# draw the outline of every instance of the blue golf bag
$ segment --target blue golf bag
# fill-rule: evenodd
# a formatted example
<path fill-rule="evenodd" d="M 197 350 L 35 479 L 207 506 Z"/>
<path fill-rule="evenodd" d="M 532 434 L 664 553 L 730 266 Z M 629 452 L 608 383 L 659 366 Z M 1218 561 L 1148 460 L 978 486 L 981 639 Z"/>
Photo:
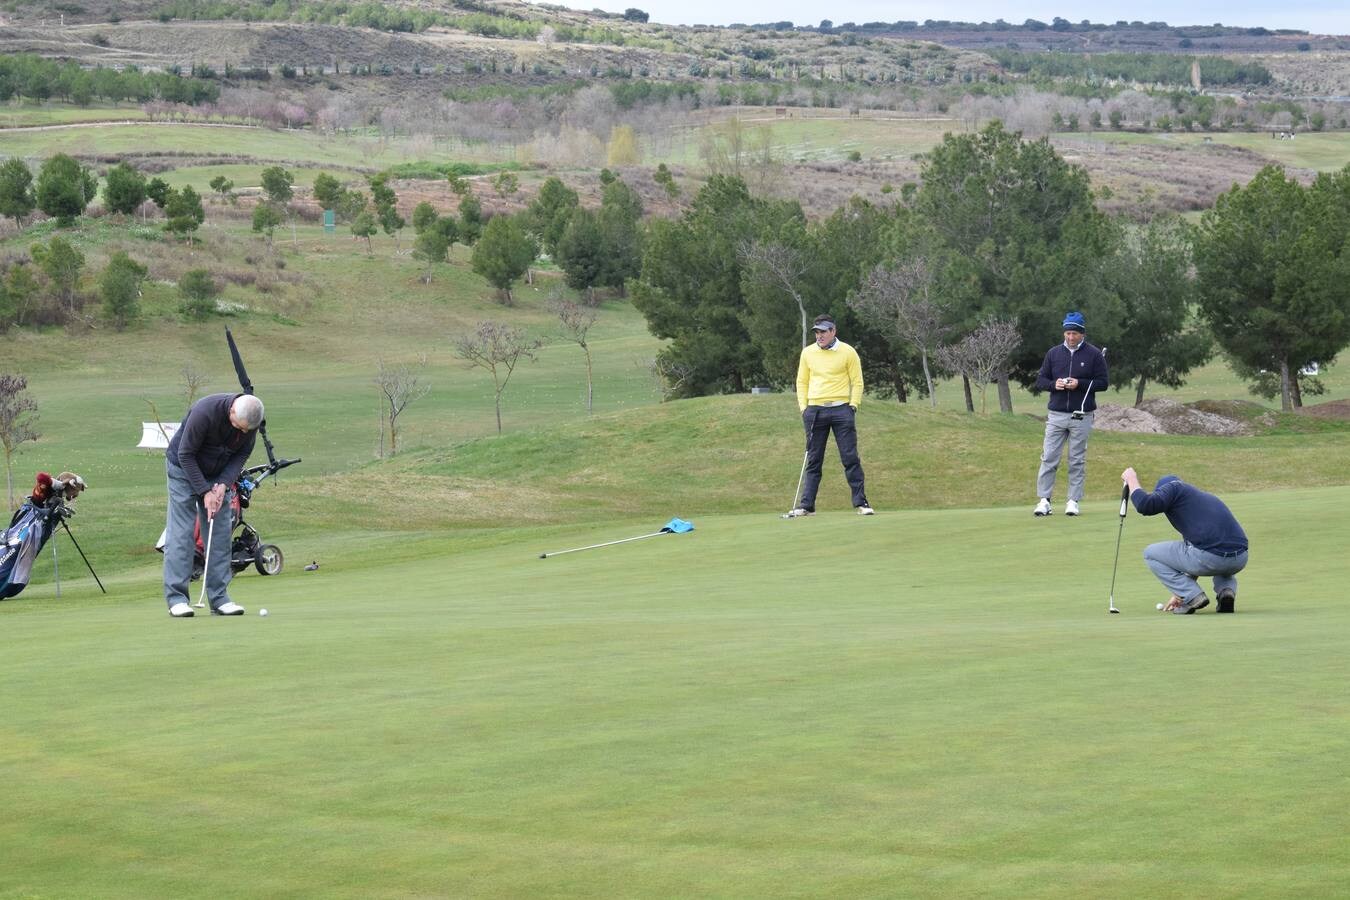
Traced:
<path fill-rule="evenodd" d="M 0 533 L 0 600 L 11 598 L 22 592 L 28 585 L 33 565 L 59 522 L 60 513 L 57 509 L 36 505 L 31 499 L 24 502 L 15 512 L 8 528 Z"/>
<path fill-rule="evenodd" d="M 15 597 L 27 587 L 34 563 L 52 535 L 61 527 L 65 528 L 78 552 L 101 589 L 106 592 L 65 521 L 74 515 L 74 509 L 66 503 L 74 500 L 87 486 L 83 479 L 75 473 L 63 472 L 55 479 L 46 472 L 38 472 L 34 489 L 14 514 L 8 528 L 0 532 L 0 600 Z M 60 597 L 60 580 L 57 572 L 56 595 Z"/>

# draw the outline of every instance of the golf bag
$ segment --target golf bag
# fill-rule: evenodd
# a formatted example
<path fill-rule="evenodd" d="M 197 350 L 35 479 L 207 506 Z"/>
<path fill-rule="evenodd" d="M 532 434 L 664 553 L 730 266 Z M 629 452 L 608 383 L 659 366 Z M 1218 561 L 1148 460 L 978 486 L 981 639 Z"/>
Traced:
<path fill-rule="evenodd" d="M 263 464 L 245 469 L 236 483 L 230 505 L 230 517 L 232 538 L 230 550 L 230 564 L 232 572 L 237 574 L 252 565 L 261 575 L 276 575 L 282 571 L 284 560 L 283 552 L 276 545 L 263 542 L 259 532 L 246 522 L 243 511 L 249 507 L 253 491 L 268 477 L 300 460 L 279 460 L 275 463 Z M 195 544 L 192 580 L 200 579 L 205 567 L 205 553 L 204 536 L 198 519 L 194 536 Z M 163 553 L 166 535 L 162 532 L 155 548 Z"/>
<path fill-rule="evenodd" d="M 85 486 L 83 479 L 72 473 L 64 473 L 55 481 L 46 472 L 37 475 L 37 483 L 33 492 L 15 512 L 7 529 L 0 533 L 0 600 L 15 597 L 28 586 L 33 566 L 52 534 L 74 511 L 66 505 L 66 499 L 73 499 Z"/>
<path fill-rule="evenodd" d="M 27 500 L 16 510 L 8 528 L 0 534 L 0 544 L 3 548 L 0 558 L 0 599 L 8 599 L 21 593 L 28 585 L 33 565 L 57 525 L 50 520 L 59 513 Z"/>

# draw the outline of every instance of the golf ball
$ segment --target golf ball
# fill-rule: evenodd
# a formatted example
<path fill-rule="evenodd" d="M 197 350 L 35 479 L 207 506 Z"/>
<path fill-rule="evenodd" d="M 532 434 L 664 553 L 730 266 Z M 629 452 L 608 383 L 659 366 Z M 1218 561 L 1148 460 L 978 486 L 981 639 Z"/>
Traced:
<path fill-rule="evenodd" d="M 1162 603 L 1157 603 L 1156 605 L 1156 609 L 1159 610 L 1163 610 L 1164 608 L 1164 604 Z M 265 615 L 265 610 L 264 613 Z"/>
<path fill-rule="evenodd" d="M 268 610 L 264 608 L 259 610 L 259 615 L 265 618 L 268 614 Z M 1158 606 L 1161 608 L 1161 605 Z"/>

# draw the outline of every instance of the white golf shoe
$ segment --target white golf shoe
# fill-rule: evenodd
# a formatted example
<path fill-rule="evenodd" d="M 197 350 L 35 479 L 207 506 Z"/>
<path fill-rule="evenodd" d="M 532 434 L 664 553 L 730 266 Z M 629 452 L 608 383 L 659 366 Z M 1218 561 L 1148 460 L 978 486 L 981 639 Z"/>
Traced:
<path fill-rule="evenodd" d="M 1032 513 L 1038 517 L 1048 516 L 1052 514 L 1052 508 L 1048 498 L 1041 498 Z"/>
<path fill-rule="evenodd" d="M 795 508 L 788 513 L 788 517 L 791 518 L 810 516 L 815 514 L 814 510 L 809 510 L 802 508 Z"/>
<path fill-rule="evenodd" d="M 1071 499 L 1066 502 L 1065 510 L 1064 511 L 1066 516 L 1077 516 L 1080 514 L 1078 502 Z"/>
<path fill-rule="evenodd" d="M 213 607 L 211 611 L 211 615 L 230 616 L 239 616 L 245 614 L 245 609 L 232 601 L 228 601 L 218 607 Z"/>
<path fill-rule="evenodd" d="M 195 615 L 191 606 L 185 602 L 179 602 L 169 607 L 169 614 L 173 617 L 192 617 Z"/>
<path fill-rule="evenodd" d="M 856 507 L 857 514 L 863 516 L 869 516 L 874 515 L 874 511 L 869 505 L 864 505 Z"/>

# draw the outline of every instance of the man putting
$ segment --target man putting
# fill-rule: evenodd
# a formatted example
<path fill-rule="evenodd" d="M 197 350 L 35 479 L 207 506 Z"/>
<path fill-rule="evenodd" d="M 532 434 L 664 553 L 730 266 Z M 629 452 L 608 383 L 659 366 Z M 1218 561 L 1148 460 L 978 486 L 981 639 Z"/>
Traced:
<path fill-rule="evenodd" d="M 262 402 L 250 394 L 219 394 L 204 397 L 193 405 L 172 438 L 166 452 L 168 505 L 164 552 L 164 593 L 171 617 L 193 617 L 188 592 L 196 543 L 194 525 L 199 527 L 204 541 L 206 592 L 212 615 L 242 615 L 246 610 L 229 599 L 226 591 L 233 572 L 229 561 L 233 526 L 231 507 L 233 489 L 254 446 L 265 411 Z M 210 528 L 210 521 L 224 510 L 219 529 Z"/>
<path fill-rule="evenodd" d="M 859 515 L 873 515 L 864 490 L 864 475 L 857 448 L 855 416 L 863 394 L 863 381 L 860 360 L 855 348 L 837 339 L 835 324 L 829 315 L 820 315 L 814 321 L 815 343 L 805 347 L 801 352 L 797 377 L 797 395 L 807 439 L 807 448 L 801 492 L 796 506 L 788 515 L 795 518 L 814 514 L 816 496 L 821 476 L 824 453 L 830 432 L 834 433 L 840 459 L 852 492 L 852 503 Z"/>
<path fill-rule="evenodd" d="M 1051 392 L 1036 488 L 1039 500 L 1033 511 L 1038 518 L 1052 513 L 1051 498 L 1064 445 L 1068 441 L 1068 496 L 1064 511 L 1067 516 L 1079 516 L 1079 504 L 1084 495 L 1087 447 L 1096 408 L 1095 393 L 1108 387 L 1108 373 L 1103 352 L 1085 340 L 1085 320 L 1080 312 L 1069 312 L 1063 320 L 1063 342 L 1047 351 L 1036 381 L 1036 389 Z"/>
<path fill-rule="evenodd" d="M 1143 490 L 1135 470 L 1127 467 L 1120 476 L 1130 489 L 1130 498 L 1139 514 L 1147 516 L 1164 513 L 1183 540 L 1150 544 L 1143 553 L 1149 569 L 1173 595 L 1166 608 L 1175 614 L 1192 614 L 1211 602 L 1197 582 L 1199 576 L 1212 576 L 1219 613 L 1233 613 L 1237 583 L 1235 575 L 1244 569 L 1248 560 L 1248 538 L 1232 513 L 1219 498 L 1183 481 L 1174 475 L 1166 475 L 1159 479 L 1152 494 Z"/>

